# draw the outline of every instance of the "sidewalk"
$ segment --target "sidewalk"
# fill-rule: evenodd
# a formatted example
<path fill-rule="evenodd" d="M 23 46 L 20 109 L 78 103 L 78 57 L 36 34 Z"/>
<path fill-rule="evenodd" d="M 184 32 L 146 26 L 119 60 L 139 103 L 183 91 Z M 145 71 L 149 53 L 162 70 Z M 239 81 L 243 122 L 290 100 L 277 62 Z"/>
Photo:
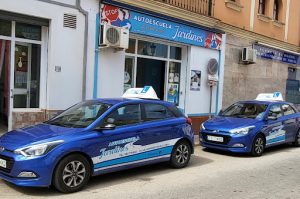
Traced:
<path fill-rule="evenodd" d="M 195 145 L 199 145 L 199 135 L 194 135 L 194 143 Z"/>

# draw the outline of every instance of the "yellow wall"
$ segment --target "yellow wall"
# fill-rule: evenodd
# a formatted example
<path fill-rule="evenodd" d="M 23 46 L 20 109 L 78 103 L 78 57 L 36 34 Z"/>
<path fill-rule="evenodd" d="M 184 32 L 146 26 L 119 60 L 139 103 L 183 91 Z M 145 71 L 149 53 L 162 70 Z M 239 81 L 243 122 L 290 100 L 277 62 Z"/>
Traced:
<path fill-rule="evenodd" d="M 253 30 L 250 29 L 251 2 L 251 0 L 236 0 L 237 4 L 241 6 L 240 11 L 235 10 L 226 6 L 226 0 L 215 0 L 215 4 L 214 17 L 228 24 L 247 30 L 253 31 L 256 33 L 260 34 L 283 41 L 285 40 L 285 21 L 287 6 L 287 0 L 281 0 L 280 5 L 279 19 L 278 22 L 273 20 L 273 12 L 274 0 L 266 0 L 266 11 L 265 16 L 259 16 L 258 13 L 259 0 L 255 0 L 255 2 Z M 299 46 L 300 38 L 300 0 L 290 0 L 290 10 L 288 32 L 287 42 L 295 45 Z"/>

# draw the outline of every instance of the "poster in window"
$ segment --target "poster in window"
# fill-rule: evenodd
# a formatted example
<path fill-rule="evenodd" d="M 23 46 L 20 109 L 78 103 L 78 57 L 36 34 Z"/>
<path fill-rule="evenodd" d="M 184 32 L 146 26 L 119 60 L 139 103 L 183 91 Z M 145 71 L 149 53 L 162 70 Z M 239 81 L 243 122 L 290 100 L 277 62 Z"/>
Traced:
<path fill-rule="evenodd" d="M 200 91 L 201 83 L 201 71 L 195 70 L 191 70 L 191 74 L 190 89 L 192 91 Z"/>
<path fill-rule="evenodd" d="M 168 87 L 168 96 L 167 101 L 175 104 L 178 105 L 179 99 L 179 84 L 176 84 L 170 83 Z"/>

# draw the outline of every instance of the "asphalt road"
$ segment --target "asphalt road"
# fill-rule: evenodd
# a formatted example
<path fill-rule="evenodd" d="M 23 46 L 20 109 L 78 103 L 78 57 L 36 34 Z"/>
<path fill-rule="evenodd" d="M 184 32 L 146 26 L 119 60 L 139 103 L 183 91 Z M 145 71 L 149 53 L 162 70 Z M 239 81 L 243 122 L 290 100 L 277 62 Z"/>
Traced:
<path fill-rule="evenodd" d="M 48 198 L 46 197 L 81 199 L 98 198 L 140 198 L 146 199 L 171 198 L 213 198 L 232 199 L 236 198 L 240 199 L 251 198 L 268 199 L 272 198 L 289 199 L 291 198 L 300 199 L 300 148 L 296 148 L 287 145 L 268 150 L 262 157 L 257 158 L 253 158 L 246 155 L 234 155 L 234 154 L 203 150 L 198 145 L 195 154 L 192 158 L 189 166 L 183 169 L 178 170 L 170 168 L 165 164 L 158 164 L 120 172 L 99 176 L 92 179 L 86 189 L 78 193 L 66 195 L 61 194 L 53 189 L 43 188 L 20 188 L 0 180 L 0 199 L 15 198 Z"/>

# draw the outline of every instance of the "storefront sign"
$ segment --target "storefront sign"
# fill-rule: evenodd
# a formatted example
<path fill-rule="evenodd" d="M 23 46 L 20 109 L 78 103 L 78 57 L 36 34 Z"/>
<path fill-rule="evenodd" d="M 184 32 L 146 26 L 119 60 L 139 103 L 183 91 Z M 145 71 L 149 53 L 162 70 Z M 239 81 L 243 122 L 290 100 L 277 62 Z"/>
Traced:
<path fill-rule="evenodd" d="M 257 51 L 257 56 L 263 58 L 274 60 L 290 64 L 300 65 L 300 56 L 295 54 L 290 53 L 272 48 L 260 45 L 254 45 L 254 49 L 258 50 Z"/>
<path fill-rule="evenodd" d="M 100 14 L 101 12 L 101 23 L 106 23 L 120 27 L 128 27 L 131 33 L 135 33 L 150 36 L 169 40 L 182 43 L 214 49 L 220 50 L 222 41 L 222 35 L 220 34 L 210 32 L 192 27 L 158 18 L 148 15 L 143 14 L 133 11 L 131 11 L 116 7 L 102 4 Z"/>

